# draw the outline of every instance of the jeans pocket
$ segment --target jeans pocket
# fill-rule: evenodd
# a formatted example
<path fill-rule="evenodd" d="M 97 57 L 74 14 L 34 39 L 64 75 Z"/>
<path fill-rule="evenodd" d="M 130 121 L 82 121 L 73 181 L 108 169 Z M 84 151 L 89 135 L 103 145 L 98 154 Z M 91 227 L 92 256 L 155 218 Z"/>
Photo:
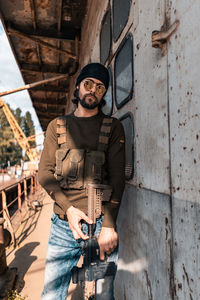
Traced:
<path fill-rule="evenodd" d="M 51 221 L 54 225 L 56 223 L 58 216 L 54 213 L 53 212 L 51 219 Z"/>

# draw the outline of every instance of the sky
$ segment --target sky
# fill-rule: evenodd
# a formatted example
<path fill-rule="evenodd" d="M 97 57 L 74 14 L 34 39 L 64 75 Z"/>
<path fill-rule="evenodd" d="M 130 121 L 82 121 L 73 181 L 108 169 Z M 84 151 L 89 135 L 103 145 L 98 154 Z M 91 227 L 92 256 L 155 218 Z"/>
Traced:
<path fill-rule="evenodd" d="M 2 24 L 0 19 L 0 92 L 7 91 L 15 88 L 20 87 L 25 85 L 18 67 L 11 49 L 6 35 Z M 43 132 L 39 122 L 39 121 L 34 109 L 28 92 L 26 91 L 22 91 L 16 93 L 5 96 L 2 97 L 3 101 L 11 106 L 11 108 L 16 109 L 18 106 L 22 111 L 22 116 L 28 111 L 31 113 L 35 128 L 36 134 Z M 43 136 L 39 135 L 36 139 L 37 146 L 43 144 Z"/>

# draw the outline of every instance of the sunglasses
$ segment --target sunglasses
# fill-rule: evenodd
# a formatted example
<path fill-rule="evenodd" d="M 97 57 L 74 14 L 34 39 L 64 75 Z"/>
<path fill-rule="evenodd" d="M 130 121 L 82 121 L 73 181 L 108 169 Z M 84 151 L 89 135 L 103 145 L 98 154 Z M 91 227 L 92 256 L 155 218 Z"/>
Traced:
<path fill-rule="evenodd" d="M 86 91 L 90 91 L 94 86 L 95 84 L 96 86 L 96 93 L 99 95 L 103 95 L 106 91 L 106 89 L 104 85 L 102 84 L 98 84 L 93 81 L 94 80 L 88 79 L 84 81 L 83 84 Z"/>

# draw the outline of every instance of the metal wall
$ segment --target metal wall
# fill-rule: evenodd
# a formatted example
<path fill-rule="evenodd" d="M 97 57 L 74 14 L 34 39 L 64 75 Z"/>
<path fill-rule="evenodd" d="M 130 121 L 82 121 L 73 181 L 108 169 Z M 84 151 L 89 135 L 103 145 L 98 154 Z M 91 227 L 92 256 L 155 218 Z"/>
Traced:
<path fill-rule="evenodd" d="M 128 21 L 118 41 L 112 45 L 110 64 L 113 70 L 115 54 L 123 39 L 129 33 L 133 34 L 134 74 L 134 89 L 133 98 L 119 110 L 114 103 L 113 115 L 118 118 L 129 112 L 133 113 L 135 138 L 135 171 L 134 178 L 127 183 L 118 219 L 118 224 L 120 239 L 120 252 L 119 265 L 115 288 L 117 300 L 139 300 L 200 299 L 199 269 L 200 217 L 199 197 L 200 191 L 200 154 L 199 150 L 200 132 L 199 119 L 200 107 L 199 62 L 200 44 L 198 36 L 200 27 L 199 23 L 200 7 L 199 1 L 189 0 L 185 1 L 151 0 L 153 1 L 137 0 L 132 2 Z M 87 16 L 82 30 L 83 44 L 81 51 L 81 67 L 89 61 L 99 61 L 100 55 L 99 35 L 101 28 L 101 23 L 108 7 L 112 7 L 114 1 L 102 1 L 98 0 L 89 2 Z M 152 48 L 152 31 L 168 28 L 175 20 L 179 20 L 180 24 L 175 34 L 169 38 L 166 55 L 162 55 L 161 50 Z"/>
<path fill-rule="evenodd" d="M 200 57 L 199 59 L 200 47 L 200 43 L 198 35 L 200 28 L 199 16 L 200 12 L 200 5 L 199 1 L 173 1 L 169 12 L 172 24 L 176 18 L 180 20 L 180 25 L 176 34 L 171 37 L 168 53 L 169 98 L 170 124 L 171 140 L 170 138 L 171 161 L 172 191 L 172 198 L 173 244 L 173 250 L 175 289 L 177 298 L 182 300 L 191 299 L 200 299 L 200 204 L 200 119 L 200 102 L 199 98 L 200 94 L 199 75 Z"/>

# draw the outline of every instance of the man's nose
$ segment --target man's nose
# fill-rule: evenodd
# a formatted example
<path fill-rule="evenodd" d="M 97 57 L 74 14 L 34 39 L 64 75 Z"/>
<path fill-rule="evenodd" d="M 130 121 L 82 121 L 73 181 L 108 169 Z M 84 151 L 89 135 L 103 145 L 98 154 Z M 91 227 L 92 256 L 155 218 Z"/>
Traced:
<path fill-rule="evenodd" d="M 96 84 L 93 84 L 92 89 L 91 87 L 91 92 L 95 93 L 96 91 Z"/>

